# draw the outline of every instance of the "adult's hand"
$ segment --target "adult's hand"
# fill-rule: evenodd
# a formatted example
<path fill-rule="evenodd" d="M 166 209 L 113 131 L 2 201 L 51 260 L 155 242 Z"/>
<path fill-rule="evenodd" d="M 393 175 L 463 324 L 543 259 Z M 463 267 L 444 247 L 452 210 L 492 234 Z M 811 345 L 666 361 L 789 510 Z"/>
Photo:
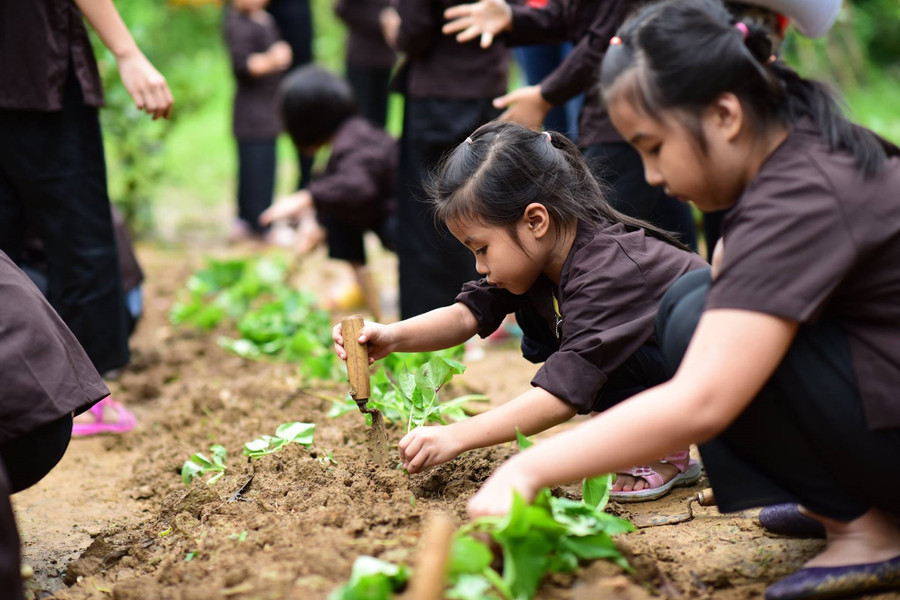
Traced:
<path fill-rule="evenodd" d="M 457 5 L 449 8 L 444 12 L 444 16 L 449 22 L 444 25 L 442 29 L 443 33 L 448 35 L 456 33 L 456 40 L 462 44 L 480 36 L 480 44 L 482 48 L 488 48 L 492 43 L 495 36 L 511 28 L 512 24 L 512 12 L 510 6 L 503 0 L 481 0 L 475 3 Z"/>
<path fill-rule="evenodd" d="M 535 130 L 540 130 L 543 122 L 552 106 L 548 101 L 543 98 L 539 85 L 534 85 L 521 88 L 493 100 L 494 107 L 500 109 L 508 109 L 501 115 L 500 120 L 517 123 Z"/>

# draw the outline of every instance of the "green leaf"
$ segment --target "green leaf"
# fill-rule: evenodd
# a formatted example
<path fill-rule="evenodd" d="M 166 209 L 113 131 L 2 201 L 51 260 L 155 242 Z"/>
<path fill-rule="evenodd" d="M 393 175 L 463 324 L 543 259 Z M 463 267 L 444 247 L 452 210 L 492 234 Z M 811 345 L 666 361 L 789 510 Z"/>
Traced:
<path fill-rule="evenodd" d="M 346 585 L 336 590 L 329 596 L 329 600 L 390 600 L 393 592 L 397 590 L 405 584 L 408 578 L 408 569 L 404 566 L 400 566 L 380 560 L 370 556 L 360 556 L 356 560 L 352 568 L 350 580 Z"/>
<path fill-rule="evenodd" d="M 601 476 L 583 479 L 582 494 L 585 504 L 601 511 L 608 502 L 610 488 L 614 479 L 614 474 L 607 474 Z"/>
<path fill-rule="evenodd" d="M 294 442 L 306 446 L 310 446 L 313 442 L 313 437 L 315 428 L 315 424 L 302 422 L 290 422 L 279 425 L 276 431 L 276 436 L 290 442 Z"/>
<path fill-rule="evenodd" d="M 451 600 L 487 600 L 498 597 L 493 592 L 493 586 L 490 580 L 482 574 L 464 574 L 459 577 L 454 585 L 446 591 L 445 597 Z"/>
<path fill-rule="evenodd" d="M 528 448 L 535 443 L 519 431 L 518 426 L 516 429 L 516 437 L 518 445 L 520 450 L 524 450 Z"/>
<path fill-rule="evenodd" d="M 449 573 L 470 574 L 482 573 L 483 569 L 490 566 L 493 556 L 489 548 L 481 542 L 471 537 L 456 535 L 452 542 Z"/>

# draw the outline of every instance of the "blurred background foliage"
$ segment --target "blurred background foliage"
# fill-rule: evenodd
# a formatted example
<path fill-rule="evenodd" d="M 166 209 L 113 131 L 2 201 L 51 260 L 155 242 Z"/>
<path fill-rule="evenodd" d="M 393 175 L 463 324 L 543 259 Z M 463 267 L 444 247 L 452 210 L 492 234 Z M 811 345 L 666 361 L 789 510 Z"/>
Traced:
<path fill-rule="evenodd" d="M 233 213 L 235 177 L 235 145 L 231 133 L 231 104 L 233 84 L 222 35 L 223 2 L 215 0 L 147 0 L 128 2 L 119 0 L 117 7 L 142 50 L 168 80 L 176 101 L 171 121 L 153 121 L 136 110 L 120 82 L 113 57 L 93 35 L 94 46 L 105 88 L 107 106 L 101 113 L 106 147 L 111 199 L 122 209 L 136 234 L 171 236 L 175 222 L 170 213 L 194 212 L 198 217 L 183 227 L 210 227 L 209 212 Z M 790 29 L 784 48 L 785 59 L 804 75 L 829 81 L 844 97 L 851 117 L 893 141 L 900 142 L 900 2 L 896 0 L 847 0 L 836 27 L 824 39 L 808 40 Z M 342 72 L 346 30 L 333 14 L 333 0 L 311 0 L 314 22 L 314 61 L 336 72 Z M 279 140 L 278 193 L 287 193 L 296 180 L 296 156 L 287 138 Z M 398 136 L 402 101 L 394 97 L 388 129 Z"/>

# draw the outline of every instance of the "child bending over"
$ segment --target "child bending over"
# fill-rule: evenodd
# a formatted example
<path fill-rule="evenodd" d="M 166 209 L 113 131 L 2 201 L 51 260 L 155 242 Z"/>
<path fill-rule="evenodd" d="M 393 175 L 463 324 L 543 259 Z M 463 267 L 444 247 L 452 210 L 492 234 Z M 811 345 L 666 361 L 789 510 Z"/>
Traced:
<path fill-rule="evenodd" d="M 653 328 L 659 300 L 674 281 L 691 270 L 707 270 L 704 262 L 662 233 L 611 210 L 576 146 L 560 133 L 538 133 L 518 125 L 495 122 L 481 127 L 451 153 L 431 187 L 436 216 L 474 256 L 476 269 L 485 278 L 465 284 L 455 303 L 391 325 L 367 323 L 358 341 L 367 343 L 373 360 L 393 352 L 431 351 L 459 344 L 477 333 L 484 338 L 496 330 L 507 315 L 516 312 L 523 331 L 523 354 L 533 362 L 545 362 L 532 381 L 532 388 L 505 404 L 470 419 L 446 426 L 416 428 L 398 444 L 404 465 L 411 473 L 448 461 L 464 451 L 514 440 L 517 429 L 529 436 L 581 414 L 602 411 L 629 396 L 666 379 Z M 615 490 L 616 498 L 633 501 L 657 498 L 675 486 L 695 483 L 701 470 L 683 445 L 662 451 L 650 465 L 627 470 Z M 340 324 L 333 331 L 338 355 L 345 358 Z"/>
<path fill-rule="evenodd" d="M 900 587 L 900 409 L 900 161 L 900 149 L 847 120 L 820 84 L 802 78 L 780 61 L 771 61 L 771 42 L 754 23 L 734 22 L 721 4 L 712 0 L 672 0 L 645 7 L 620 29 L 603 63 L 601 83 L 614 124 L 642 155 L 647 181 L 706 211 L 731 209 L 725 220 L 721 267 L 713 281 L 702 272 L 690 273 L 673 286 L 661 303 L 657 331 L 667 363 L 678 370 L 671 380 L 631 398 L 589 422 L 535 446 L 502 465 L 469 504 L 472 515 L 508 511 L 514 489 L 530 500 L 539 488 L 621 468 L 697 442 L 721 512 L 792 502 L 823 524 L 827 537 L 824 550 L 796 573 L 768 587 L 768 600 L 838 597 Z"/>
<path fill-rule="evenodd" d="M 291 73 L 285 80 L 282 88 L 281 111 L 285 126 L 300 154 L 312 156 L 324 146 L 330 146 L 330 156 L 324 172 L 315 177 L 307 188 L 279 200 L 261 215 L 260 222 L 265 225 L 279 219 L 299 219 L 297 250 L 303 254 L 323 241 L 326 231 L 330 258 L 349 262 L 372 313 L 379 316 L 378 299 L 367 268 L 363 236 L 366 231 L 375 231 L 386 248 L 393 249 L 394 225 L 393 211 L 397 160 L 397 143 L 390 135 L 361 116 L 348 82 L 318 67 L 306 66 Z"/>

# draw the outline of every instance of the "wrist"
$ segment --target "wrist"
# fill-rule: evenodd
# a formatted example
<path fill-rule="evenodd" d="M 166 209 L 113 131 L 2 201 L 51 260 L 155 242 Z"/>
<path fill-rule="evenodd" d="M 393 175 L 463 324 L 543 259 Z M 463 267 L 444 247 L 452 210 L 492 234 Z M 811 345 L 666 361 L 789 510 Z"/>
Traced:
<path fill-rule="evenodd" d="M 141 52 L 134 40 L 130 35 L 127 39 L 123 39 L 120 43 L 111 44 L 109 47 L 117 62 L 127 61 L 128 60 L 140 56 Z"/>

